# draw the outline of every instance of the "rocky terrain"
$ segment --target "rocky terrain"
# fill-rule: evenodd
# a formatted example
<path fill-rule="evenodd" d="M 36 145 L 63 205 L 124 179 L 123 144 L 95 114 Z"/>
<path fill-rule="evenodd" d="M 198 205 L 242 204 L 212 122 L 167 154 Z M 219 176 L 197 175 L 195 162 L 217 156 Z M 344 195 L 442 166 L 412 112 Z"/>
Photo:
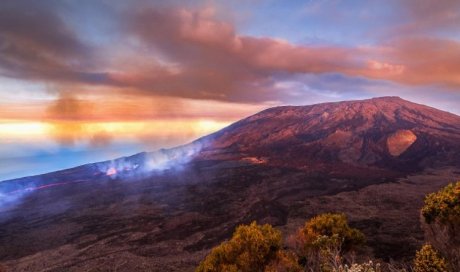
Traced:
<path fill-rule="evenodd" d="M 143 153 L 109 162 L 86 165 L 62 171 L 0 183 L 0 196 L 4 199 L 0 208 L 0 262 L 12 271 L 191 271 L 211 248 L 231 236 L 236 225 L 254 221 L 275 225 L 288 235 L 311 217 L 321 212 L 342 211 L 349 216 L 352 226 L 361 229 L 368 238 L 368 251 L 378 259 L 403 261 L 411 256 L 424 240 L 418 221 L 424 195 L 460 178 L 460 117 L 455 115 L 393 97 L 385 97 L 366 100 L 271 108 L 242 120 L 222 130 L 181 147 L 149 153 Z"/>

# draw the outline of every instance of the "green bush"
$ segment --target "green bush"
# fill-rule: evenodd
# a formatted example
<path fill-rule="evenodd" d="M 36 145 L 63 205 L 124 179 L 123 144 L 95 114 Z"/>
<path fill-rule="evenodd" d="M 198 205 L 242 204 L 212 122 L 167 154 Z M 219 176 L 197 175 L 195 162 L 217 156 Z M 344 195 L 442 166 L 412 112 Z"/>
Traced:
<path fill-rule="evenodd" d="M 253 272 L 264 271 L 265 267 L 271 262 L 276 259 L 278 250 L 281 248 L 281 233 L 268 224 L 264 225 L 258 225 L 254 222 L 249 225 L 238 226 L 231 239 L 214 248 L 206 258 L 200 264 L 196 270 L 198 272 L 231 272 L 235 271 L 242 272 Z"/>
<path fill-rule="evenodd" d="M 317 248 L 332 244 L 333 245 L 340 244 L 341 251 L 346 252 L 352 249 L 356 246 L 363 244 L 365 240 L 364 234 L 358 230 L 350 227 L 348 224 L 346 214 L 341 214 L 327 213 L 316 216 L 305 223 L 305 226 L 298 231 L 298 241 L 302 243 L 302 246 L 306 249 L 313 247 Z"/>
<path fill-rule="evenodd" d="M 430 194 L 426 197 L 424 206 L 422 209 L 422 214 L 424 217 L 426 222 L 429 224 L 433 222 L 437 219 L 443 223 L 451 222 L 453 221 L 458 222 L 460 219 L 460 181 L 455 184 L 451 184 L 442 189 L 438 192 Z"/>
<path fill-rule="evenodd" d="M 298 230 L 295 240 L 296 251 L 282 250 L 281 233 L 269 225 L 258 225 L 254 222 L 249 225 L 238 226 L 231 239 L 212 249 L 208 256 L 201 262 L 196 270 L 198 272 L 279 272 L 325 271 L 343 272 L 355 271 L 372 272 L 379 270 L 369 270 L 371 266 L 361 265 L 355 265 L 350 268 L 343 266 L 343 254 L 348 252 L 364 242 L 364 236 L 359 230 L 349 227 L 345 214 L 321 214 L 306 222 L 304 227 Z"/>
<path fill-rule="evenodd" d="M 414 272 L 449 272 L 447 265 L 446 260 L 439 255 L 431 245 L 427 244 L 417 251 L 416 256 L 414 262 Z"/>
<path fill-rule="evenodd" d="M 437 192 L 428 195 L 425 200 L 425 204 L 422 210 L 422 228 L 425 233 L 425 239 L 439 252 L 445 257 L 454 271 L 460 271 L 460 236 L 457 234 L 460 233 L 460 182 L 449 185 Z"/>
<path fill-rule="evenodd" d="M 301 266 L 299 265 L 297 256 L 294 252 L 283 250 L 279 250 L 277 254 L 276 258 L 266 267 L 264 272 L 302 272 L 303 270 Z"/>
<path fill-rule="evenodd" d="M 359 230 L 352 228 L 348 225 L 346 214 L 341 214 L 325 213 L 317 216 L 306 222 L 304 227 L 299 230 L 295 238 L 297 251 L 303 265 L 315 271 L 331 271 L 338 270 L 343 261 L 342 259 L 343 255 L 351 251 L 356 247 L 363 244 L 365 240 L 364 236 Z"/>

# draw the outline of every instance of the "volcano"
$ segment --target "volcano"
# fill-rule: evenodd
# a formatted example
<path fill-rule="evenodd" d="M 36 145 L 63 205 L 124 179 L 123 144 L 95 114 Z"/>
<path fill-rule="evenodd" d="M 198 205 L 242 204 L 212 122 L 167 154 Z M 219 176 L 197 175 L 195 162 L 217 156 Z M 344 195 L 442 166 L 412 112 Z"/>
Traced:
<path fill-rule="evenodd" d="M 349 172 L 352 176 L 360 168 L 367 168 L 373 171 L 408 172 L 420 170 L 434 165 L 449 164 L 459 161 L 458 149 L 460 136 L 460 121 L 458 116 L 404 100 L 398 97 L 384 97 L 367 100 L 320 104 L 309 106 L 289 106 L 272 108 L 240 121 L 223 130 L 202 139 L 209 144 L 202 154 L 203 157 L 216 158 L 220 152 L 222 158 L 235 159 L 253 158 L 267 162 L 271 165 L 291 167 L 308 171 L 323 171 L 331 172 L 331 169 Z"/>
<path fill-rule="evenodd" d="M 383 97 L 365 100 L 318 104 L 307 106 L 286 106 L 271 108 L 239 121 L 217 132 L 180 147 L 135 155 L 110 161 L 91 164 L 43 175 L 0 182 L 1 197 L 11 199 L 0 206 L 0 263 L 15 271 L 88 271 L 96 268 L 104 271 L 191 271 L 211 248 L 231 236 L 235 226 L 253 221 L 272 224 L 287 234 L 291 233 L 309 218 L 323 212 L 345 212 L 354 227 L 361 229 L 367 236 L 369 253 L 376 258 L 402 260 L 409 259 L 423 242 L 423 234 L 419 226 L 419 212 L 426 194 L 435 191 L 460 177 L 460 116 L 394 97 Z"/>

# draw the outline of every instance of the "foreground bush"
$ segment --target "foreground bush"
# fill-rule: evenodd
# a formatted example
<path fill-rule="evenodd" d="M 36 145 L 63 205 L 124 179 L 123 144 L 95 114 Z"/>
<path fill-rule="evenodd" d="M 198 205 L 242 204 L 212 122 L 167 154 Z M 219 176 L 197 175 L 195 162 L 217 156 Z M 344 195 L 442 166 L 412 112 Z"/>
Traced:
<path fill-rule="evenodd" d="M 424 206 L 422 209 L 422 214 L 425 220 L 428 224 L 432 223 L 436 220 L 447 225 L 449 222 L 453 222 L 460 223 L 460 181 L 455 184 L 451 184 L 442 189 L 438 192 L 430 194 L 426 197 Z"/>
<path fill-rule="evenodd" d="M 414 262 L 414 272 L 449 272 L 448 267 L 445 259 L 440 256 L 431 245 L 427 244 L 417 251 L 416 256 Z"/>
<path fill-rule="evenodd" d="M 303 265 L 314 271 L 337 271 L 343 262 L 342 256 L 356 248 L 358 246 L 363 244 L 365 240 L 363 235 L 359 230 L 349 227 L 345 214 L 336 214 L 328 213 L 317 216 L 306 222 L 305 226 L 299 230 L 295 238 L 297 251 Z"/>
<path fill-rule="evenodd" d="M 333 272 L 381 272 L 380 264 L 375 264 L 371 261 L 369 261 L 369 262 L 361 264 L 357 264 L 355 263 L 349 266 L 348 265 L 340 266 L 338 270 Z"/>
<path fill-rule="evenodd" d="M 438 192 L 430 194 L 426 197 L 424 206 L 422 209 L 422 227 L 425 232 L 425 239 L 437 250 L 448 259 L 449 263 L 455 271 L 460 271 L 460 185 L 460 181 L 455 184 L 451 184 L 442 189 Z"/>
<path fill-rule="evenodd" d="M 364 236 L 359 230 L 349 227 L 345 214 L 324 214 L 315 217 L 305 223 L 305 226 L 298 230 L 295 240 L 296 251 L 281 250 L 281 233 L 269 225 L 260 226 L 254 222 L 248 226 L 239 226 L 230 240 L 214 248 L 196 270 L 198 272 L 213 272 L 222 271 L 231 272 L 235 271 L 242 272 L 299 272 L 303 271 L 366 272 L 373 272 L 378 270 L 370 270 L 371 266 L 366 264 L 347 267 L 343 265 L 342 254 L 350 251 L 364 242 Z"/>
<path fill-rule="evenodd" d="M 253 272 L 264 271 L 266 266 L 277 258 L 277 254 L 281 246 L 281 233 L 268 224 L 264 225 L 258 225 L 254 222 L 247 226 L 238 226 L 231 239 L 214 248 L 211 252 L 199 266 L 195 271 L 202 272 Z"/>
<path fill-rule="evenodd" d="M 279 250 L 276 257 L 265 269 L 265 272 L 300 272 L 304 271 L 303 268 L 299 265 L 298 261 L 298 257 L 294 252 L 283 250 Z"/>

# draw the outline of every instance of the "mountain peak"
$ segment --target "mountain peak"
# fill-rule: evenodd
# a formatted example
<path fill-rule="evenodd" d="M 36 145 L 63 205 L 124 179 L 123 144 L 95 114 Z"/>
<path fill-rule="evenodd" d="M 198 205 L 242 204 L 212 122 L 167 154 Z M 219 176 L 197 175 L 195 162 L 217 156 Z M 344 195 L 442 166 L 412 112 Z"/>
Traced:
<path fill-rule="evenodd" d="M 384 96 L 382 97 L 376 97 L 369 99 L 372 100 L 377 100 L 394 101 L 405 101 L 410 102 L 406 100 L 405 100 L 398 96 Z"/>
<path fill-rule="evenodd" d="M 390 96 L 360 100 L 326 103 L 304 106 L 283 106 L 268 109 L 240 121 L 212 135 L 199 139 L 206 146 L 200 156 L 207 158 L 219 159 L 224 158 L 242 159 L 249 158 L 255 162 L 261 162 L 315 171 L 326 164 L 331 168 L 343 168 L 347 170 L 357 167 L 376 167 L 382 169 L 397 169 L 403 171 L 418 170 L 428 165 L 441 162 L 460 161 L 460 117 L 440 110 L 405 100 L 399 97 Z M 452 150 L 458 150 L 457 156 Z"/>
<path fill-rule="evenodd" d="M 375 97 L 366 99 L 356 100 L 349 100 L 334 102 L 329 102 L 317 104 L 309 105 L 310 106 L 328 105 L 329 106 L 336 107 L 342 105 L 353 105 L 374 106 L 381 107 L 387 105 L 396 105 L 400 106 L 405 105 L 420 106 L 429 107 L 423 105 L 412 102 L 408 100 L 403 99 L 398 96 L 385 96 L 381 97 Z M 309 107 L 308 106 L 299 106 L 302 107 Z"/>

